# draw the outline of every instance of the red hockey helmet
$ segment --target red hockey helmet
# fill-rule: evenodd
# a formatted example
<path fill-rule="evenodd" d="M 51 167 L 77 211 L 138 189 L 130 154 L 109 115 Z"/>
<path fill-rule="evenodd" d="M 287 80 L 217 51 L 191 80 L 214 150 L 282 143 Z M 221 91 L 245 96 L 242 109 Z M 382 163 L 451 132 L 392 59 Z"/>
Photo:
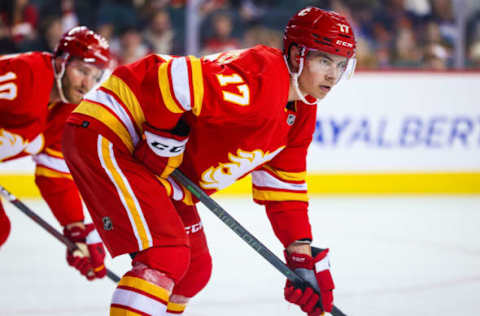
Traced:
<path fill-rule="evenodd" d="M 111 57 L 108 43 L 105 38 L 91 30 L 85 26 L 76 26 L 63 35 L 54 52 L 55 57 L 60 56 L 65 53 L 69 53 L 69 57 L 75 57 L 85 62 L 93 64 L 102 69 L 109 67 Z"/>
<path fill-rule="evenodd" d="M 346 18 L 333 11 L 327 11 L 314 7 L 308 7 L 301 10 L 294 16 L 289 21 L 285 29 L 283 40 L 284 42 L 284 52 L 287 56 L 290 46 L 294 43 L 305 48 L 307 50 L 317 50 L 349 58 L 354 56 L 356 44 L 352 28 Z"/>

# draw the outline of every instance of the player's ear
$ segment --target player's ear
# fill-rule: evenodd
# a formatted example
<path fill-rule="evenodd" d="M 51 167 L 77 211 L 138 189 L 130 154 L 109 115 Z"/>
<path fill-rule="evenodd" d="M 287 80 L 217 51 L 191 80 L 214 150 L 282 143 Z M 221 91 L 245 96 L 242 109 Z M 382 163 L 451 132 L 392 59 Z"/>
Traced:
<path fill-rule="evenodd" d="M 58 56 L 54 58 L 54 65 L 56 73 L 59 73 L 61 71 L 61 67 L 63 59 L 63 58 L 64 57 Z"/>
<path fill-rule="evenodd" d="M 299 68 L 300 54 L 300 50 L 297 45 L 294 44 L 289 47 L 288 56 L 288 60 L 290 68 L 293 72 L 297 72 Z"/>

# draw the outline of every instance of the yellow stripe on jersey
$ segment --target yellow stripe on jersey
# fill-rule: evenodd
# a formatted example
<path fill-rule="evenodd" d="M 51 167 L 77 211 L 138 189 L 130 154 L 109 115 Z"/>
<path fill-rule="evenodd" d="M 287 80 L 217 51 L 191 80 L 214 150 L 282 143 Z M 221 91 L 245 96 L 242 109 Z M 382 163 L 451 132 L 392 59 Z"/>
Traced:
<path fill-rule="evenodd" d="M 54 157 L 58 158 L 62 158 L 63 160 L 64 156 L 63 158 L 63 153 L 59 151 L 58 151 L 50 148 L 46 148 L 45 150 L 46 154 L 47 154 Z"/>
<path fill-rule="evenodd" d="M 171 93 L 172 89 L 171 85 L 170 85 L 168 68 L 172 61 L 168 62 L 165 62 L 160 65 L 158 71 L 158 76 L 159 86 L 163 101 L 165 105 L 170 112 L 178 114 L 185 112 L 182 107 L 178 105 Z"/>
<path fill-rule="evenodd" d="M 253 199 L 261 201 L 303 201 L 307 202 L 308 198 L 307 193 L 303 192 L 287 192 L 283 191 L 265 190 L 260 190 L 253 187 L 252 193 L 253 191 Z"/>
<path fill-rule="evenodd" d="M 70 174 L 64 173 L 57 171 L 53 170 L 43 167 L 38 166 L 37 168 L 36 166 L 35 175 L 38 176 L 42 176 L 50 178 L 64 178 L 72 180 L 72 176 Z"/>
<path fill-rule="evenodd" d="M 105 108 L 103 106 L 89 102 L 84 100 L 79 104 L 73 112 L 82 114 L 90 116 L 100 121 L 111 129 L 122 141 L 132 154 L 134 150 L 134 145 L 130 135 L 126 128 L 118 118 Z"/>
<path fill-rule="evenodd" d="M 170 291 L 155 284 L 149 282 L 140 278 L 135 277 L 131 276 L 125 276 L 119 281 L 118 286 L 124 286 L 129 287 L 140 290 L 150 295 L 154 296 L 161 301 L 167 303 L 170 295 Z"/>
<path fill-rule="evenodd" d="M 143 124 L 145 121 L 145 117 L 142 109 L 137 98 L 126 83 L 121 79 L 115 75 L 111 75 L 108 80 L 103 83 L 102 86 L 113 92 L 122 102 L 126 107 L 129 113 L 130 113 L 134 120 L 138 130 L 143 134 Z"/>
<path fill-rule="evenodd" d="M 121 195 L 125 207 L 130 216 L 133 220 L 137 234 L 140 239 L 141 246 L 141 250 L 146 249 L 152 246 L 147 235 L 147 229 L 144 224 L 140 215 L 141 209 L 138 209 L 133 196 L 133 192 L 131 192 L 130 187 L 126 182 L 126 180 L 116 167 L 111 157 L 110 156 L 109 141 L 103 137 L 101 137 L 101 157 L 104 163 L 104 166 L 109 173 L 118 191 L 118 194 Z"/>
<path fill-rule="evenodd" d="M 142 316 L 142 314 L 138 313 L 125 309 L 118 307 L 112 307 L 114 306 L 110 307 L 110 316 Z"/>
<path fill-rule="evenodd" d="M 306 177 L 306 171 L 302 172 L 291 172 L 281 171 L 273 168 L 267 165 L 264 165 L 263 168 L 269 171 L 275 175 L 279 178 L 286 181 L 305 181 Z"/>
<path fill-rule="evenodd" d="M 184 311 L 186 307 L 186 304 L 182 304 L 170 302 L 168 302 L 167 307 L 167 312 L 169 312 L 180 313 Z"/>
<path fill-rule="evenodd" d="M 165 168 L 160 176 L 161 178 L 165 178 L 165 179 L 178 167 L 179 167 L 183 160 L 183 153 L 181 154 L 173 157 L 169 157 Z"/>
<path fill-rule="evenodd" d="M 200 59 L 192 56 L 189 57 L 190 61 L 192 74 L 193 88 L 193 95 L 194 103 L 193 101 L 192 111 L 194 115 L 199 116 L 202 108 L 204 94 L 203 75 L 202 71 L 202 67 Z"/>

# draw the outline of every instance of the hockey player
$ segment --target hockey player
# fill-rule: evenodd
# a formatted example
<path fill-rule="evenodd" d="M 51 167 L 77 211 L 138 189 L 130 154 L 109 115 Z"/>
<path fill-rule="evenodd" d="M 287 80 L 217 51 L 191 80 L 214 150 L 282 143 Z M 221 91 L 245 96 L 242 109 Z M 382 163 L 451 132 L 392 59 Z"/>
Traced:
<path fill-rule="evenodd" d="M 106 272 L 103 262 L 105 254 L 101 241 L 92 223 L 85 225 L 81 199 L 63 158 L 61 150 L 61 138 L 66 119 L 82 98 L 99 80 L 105 68 L 109 65 L 110 55 L 107 41 L 86 27 L 76 27 L 63 35 L 53 55 L 45 52 L 31 52 L 0 57 L 0 162 L 14 159 L 31 154 L 36 165 L 35 181 L 43 197 L 51 209 L 56 218 L 63 227 L 65 236 L 77 244 L 82 251 L 67 252 L 67 261 L 90 280 L 105 276 Z M 9 235 L 10 223 L 0 202 L 0 245 L 4 243 Z"/>
<path fill-rule="evenodd" d="M 351 26 L 343 16 L 310 6 L 298 12 L 289 22 L 285 30 L 283 51 L 261 46 L 199 58 L 150 55 L 132 64 L 119 67 L 101 87 L 89 93 L 68 119 L 63 141 L 63 150 L 67 164 L 106 246 L 113 257 L 127 253 L 132 257 L 132 269 L 123 276 L 112 297 L 110 315 L 166 315 L 182 313 L 188 301 L 207 284 L 211 271 L 211 260 L 202 225 L 195 204 L 197 200 L 169 175 L 176 167 L 210 194 L 222 189 L 248 174 L 252 174 L 254 201 L 264 205 L 274 232 L 284 246 L 287 264 L 318 284 L 321 294 L 321 302 L 325 311 L 332 310 L 334 285 L 329 270 L 327 251 L 311 247 L 312 234 L 307 212 L 306 155 L 315 127 L 317 102 L 322 99 L 345 73 L 354 59 L 355 41 Z M 309 315 L 319 315 L 323 312 L 317 305 L 319 298 L 311 288 L 301 289 L 287 281 L 284 291 L 287 300 L 298 305 Z"/>

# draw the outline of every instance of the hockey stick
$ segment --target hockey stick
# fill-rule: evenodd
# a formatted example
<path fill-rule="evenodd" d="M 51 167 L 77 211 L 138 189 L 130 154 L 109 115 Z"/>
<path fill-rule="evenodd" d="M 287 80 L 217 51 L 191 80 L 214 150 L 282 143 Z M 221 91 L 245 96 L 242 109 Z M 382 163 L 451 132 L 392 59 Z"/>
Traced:
<path fill-rule="evenodd" d="M 211 198 L 199 187 L 177 169 L 170 174 L 183 185 L 223 222 L 258 253 L 262 256 L 288 279 L 297 286 L 304 288 L 309 285 L 319 295 L 315 286 L 307 282 L 291 269 L 254 236 L 248 231 L 234 218 L 228 213 L 215 201 Z M 347 316 L 342 311 L 335 306 L 334 305 L 330 313 L 334 316 Z M 319 300 L 320 308 L 321 304 Z"/>
<path fill-rule="evenodd" d="M 69 250 L 72 251 L 77 250 L 78 248 L 75 243 L 74 243 L 67 238 L 47 222 L 40 217 L 27 206 L 8 191 L 4 187 L 0 185 L 0 193 L 3 197 L 14 205 L 29 217 L 43 228 L 54 237 L 61 242 L 66 245 Z M 106 268 L 108 278 L 117 283 L 120 281 L 120 278 L 113 272 Z"/>

